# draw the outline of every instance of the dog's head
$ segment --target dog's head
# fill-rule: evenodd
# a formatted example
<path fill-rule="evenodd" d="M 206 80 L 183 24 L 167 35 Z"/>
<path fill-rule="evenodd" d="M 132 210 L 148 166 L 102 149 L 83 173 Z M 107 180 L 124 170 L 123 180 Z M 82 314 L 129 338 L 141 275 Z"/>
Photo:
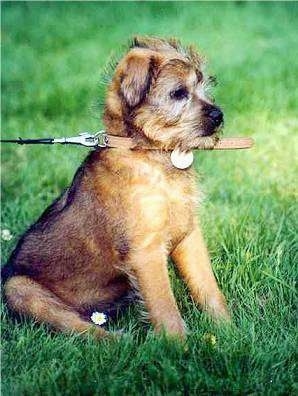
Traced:
<path fill-rule="evenodd" d="M 184 151 L 196 147 L 203 137 L 209 139 L 215 136 L 223 122 L 223 115 L 221 111 L 206 94 L 206 90 L 209 80 L 202 71 L 203 61 L 192 47 L 183 48 L 178 41 L 144 37 L 135 39 L 131 48 L 118 64 L 111 83 L 108 90 L 104 116 L 104 120 L 108 132 L 116 135 L 133 136 L 148 143 L 161 148 L 168 149 L 179 147 Z"/>

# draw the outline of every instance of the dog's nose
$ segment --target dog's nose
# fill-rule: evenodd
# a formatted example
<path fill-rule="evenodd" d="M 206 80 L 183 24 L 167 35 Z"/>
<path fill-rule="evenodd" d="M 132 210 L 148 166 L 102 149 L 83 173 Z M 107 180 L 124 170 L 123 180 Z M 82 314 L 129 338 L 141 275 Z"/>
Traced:
<path fill-rule="evenodd" d="M 218 108 L 212 108 L 208 115 L 212 120 L 216 126 L 219 126 L 223 121 L 223 115 L 222 111 Z"/>

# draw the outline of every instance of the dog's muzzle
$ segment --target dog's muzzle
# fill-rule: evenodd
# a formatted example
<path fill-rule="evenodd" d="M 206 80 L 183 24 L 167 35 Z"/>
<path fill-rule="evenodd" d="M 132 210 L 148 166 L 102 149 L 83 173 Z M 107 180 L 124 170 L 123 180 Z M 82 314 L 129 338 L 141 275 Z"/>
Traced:
<path fill-rule="evenodd" d="M 207 104 L 202 110 L 202 111 L 204 119 L 204 127 L 202 136 L 209 136 L 213 134 L 220 126 L 223 122 L 224 118 L 223 114 L 220 108 L 216 106 L 211 105 Z"/>

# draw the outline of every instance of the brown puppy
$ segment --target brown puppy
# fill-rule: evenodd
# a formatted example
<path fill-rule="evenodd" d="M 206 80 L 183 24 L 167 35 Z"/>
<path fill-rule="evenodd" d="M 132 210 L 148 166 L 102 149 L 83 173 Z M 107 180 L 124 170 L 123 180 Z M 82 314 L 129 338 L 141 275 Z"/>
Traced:
<path fill-rule="evenodd" d="M 117 65 L 113 79 L 108 88 L 104 118 L 105 128 L 109 134 L 133 138 L 137 144 L 137 149 L 102 149 L 92 152 L 77 172 L 71 186 L 45 211 L 41 217 L 22 237 L 4 270 L 6 281 L 4 288 L 8 304 L 14 311 L 34 317 L 38 322 L 45 322 L 57 329 L 82 333 L 91 330 L 99 337 L 107 335 L 107 331 L 90 323 L 90 314 L 94 311 L 109 311 L 114 308 L 136 287 L 145 305 L 152 323 L 157 331 L 164 329 L 168 334 L 184 336 L 185 326 L 177 307 L 170 285 L 167 267 L 167 259 L 170 255 L 188 286 L 194 301 L 216 318 L 229 318 L 225 300 L 218 288 L 199 226 L 196 222 L 196 210 L 198 194 L 194 171 L 190 168 L 186 170 L 176 169 L 171 163 L 169 150 L 178 147 L 184 150 L 189 150 L 201 144 L 211 146 L 215 143 L 216 132 L 222 121 L 222 113 L 204 94 L 206 79 L 202 72 L 202 61 L 193 48 L 182 48 L 178 41 L 150 38 L 135 39 L 129 51 Z"/>

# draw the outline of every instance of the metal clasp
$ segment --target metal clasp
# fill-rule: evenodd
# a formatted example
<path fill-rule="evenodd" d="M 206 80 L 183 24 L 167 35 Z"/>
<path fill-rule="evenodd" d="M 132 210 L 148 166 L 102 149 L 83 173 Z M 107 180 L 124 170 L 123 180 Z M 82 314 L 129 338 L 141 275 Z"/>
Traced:
<path fill-rule="evenodd" d="M 94 139 L 97 139 L 97 144 L 95 144 L 99 147 L 103 147 L 101 148 L 107 147 L 108 143 L 108 137 L 104 130 L 101 130 L 94 134 Z"/>
<path fill-rule="evenodd" d="M 54 143 L 69 144 L 77 144 L 89 147 L 107 147 L 108 139 L 108 138 L 104 130 L 101 130 L 94 134 L 90 134 L 89 132 L 84 132 L 78 134 L 80 135 L 73 137 L 54 138 Z"/>

